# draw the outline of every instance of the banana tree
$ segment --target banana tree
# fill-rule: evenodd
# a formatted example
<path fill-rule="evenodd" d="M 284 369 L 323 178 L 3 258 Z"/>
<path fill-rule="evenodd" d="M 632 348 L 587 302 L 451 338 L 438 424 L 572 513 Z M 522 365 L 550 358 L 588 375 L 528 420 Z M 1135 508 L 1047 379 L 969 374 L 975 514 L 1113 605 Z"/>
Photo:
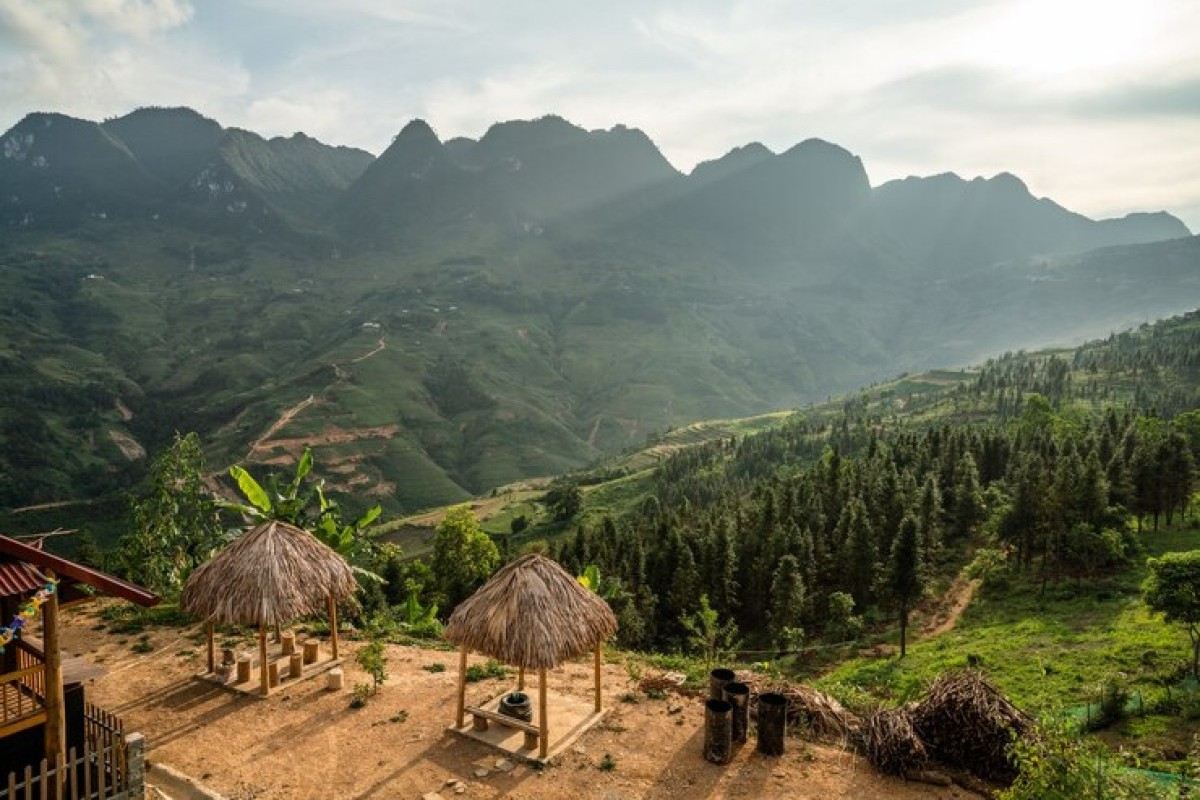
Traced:
<path fill-rule="evenodd" d="M 299 460 L 294 477 L 284 486 L 274 475 L 268 479 L 265 487 L 241 466 L 230 466 L 229 473 L 246 503 L 221 502 L 222 507 L 241 514 L 250 520 L 261 521 L 280 520 L 307 530 L 348 561 L 356 572 L 377 581 L 383 581 L 380 576 L 361 567 L 361 563 L 370 563 L 375 551 L 374 532 L 369 528 L 381 515 L 381 505 L 373 506 L 351 523 L 344 521 L 340 505 L 325 494 L 323 480 L 311 486 L 304 481 L 313 468 L 313 453 L 307 447 Z"/>

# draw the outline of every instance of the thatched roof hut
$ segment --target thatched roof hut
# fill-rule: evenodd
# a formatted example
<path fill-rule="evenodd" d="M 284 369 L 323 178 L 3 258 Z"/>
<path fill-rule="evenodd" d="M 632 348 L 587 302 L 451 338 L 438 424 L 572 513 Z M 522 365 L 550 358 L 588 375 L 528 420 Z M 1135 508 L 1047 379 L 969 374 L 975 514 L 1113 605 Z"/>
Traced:
<path fill-rule="evenodd" d="M 616 618 L 606 602 L 583 586 L 556 562 L 538 554 L 529 554 L 502 568 L 470 598 L 459 605 L 451 616 L 444 633 L 446 640 L 524 669 L 554 668 L 563 661 L 574 659 L 591 652 L 600 643 L 611 637 L 617 630 Z"/>
<path fill-rule="evenodd" d="M 262 523 L 240 537 L 190 575 L 182 593 L 180 604 L 184 611 L 206 620 L 209 634 L 209 670 L 213 670 L 212 625 L 218 624 L 259 627 L 262 659 L 265 663 L 265 629 L 270 626 L 281 626 L 301 617 L 329 613 L 333 656 L 337 658 L 336 602 L 353 595 L 358 586 L 349 564 L 339 555 L 308 532 L 285 522 L 274 520 Z M 263 693 L 267 694 L 264 663 Z"/>
<path fill-rule="evenodd" d="M 529 554 L 502 568 L 479 590 L 455 609 L 444 631 L 444 638 L 460 646 L 460 666 L 457 729 L 463 729 L 465 716 L 465 676 L 468 651 L 474 650 L 519 668 L 518 690 L 524 690 L 525 669 L 537 669 L 539 674 L 539 708 L 536 729 L 541 759 L 547 758 L 549 735 L 547 715 L 546 670 L 590 652 L 594 654 L 595 676 L 595 710 L 597 719 L 601 711 L 600 675 L 602 643 L 617 632 L 617 620 L 606 602 L 583 586 L 556 562 L 538 554 Z M 471 708 L 478 719 L 484 710 Z"/>

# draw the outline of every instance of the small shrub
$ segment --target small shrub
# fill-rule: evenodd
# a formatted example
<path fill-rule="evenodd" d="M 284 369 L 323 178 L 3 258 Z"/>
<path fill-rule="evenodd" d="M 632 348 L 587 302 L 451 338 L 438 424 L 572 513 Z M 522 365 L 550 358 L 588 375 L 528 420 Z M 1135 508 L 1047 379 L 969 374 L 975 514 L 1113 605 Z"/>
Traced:
<path fill-rule="evenodd" d="M 636 704 L 640 703 L 640 696 L 635 692 L 625 692 L 619 696 L 619 701 L 629 704 Z"/>
<path fill-rule="evenodd" d="M 136 642 L 130 648 L 133 652 L 143 654 L 152 652 L 154 649 L 153 645 L 150 643 L 148 634 L 142 634 Z"/>
<path fill-rule="evenodd" d="M 434 662 L 421 667 L 426 671 L 432 673 L 441 673 L 446 671 L 446 665 L 440 662 Z"/>
<path fill-rule="evenodd" d="M 1121 677 L 1112 677 L 1101 686 L 1101 696 L 1097 714 L 1090 719 L 1088 724 L 1089 730 L 1101 730 L 1124 718 L 1126 714 L 1126 706 L 1131 696 L 1128 688 Z"/>
<path fill-rule="evenodd" d="M 400 724 L 404 723 L 408 719 L 409 713 L 405 710 L 400 710 L 389 718 L 389 722 Z"/>
<path fill-rule="evenodd" d="M 651 700 L 666 700 L 666 694 L 663 690 L 656 688 L 651 688 L 646 691 L 647 698 Z"/>
<path fill-rule="evenodd" d="M 364 708 L 368 700 L 372 693 L 372 689 L 371 685 L 363 682 L 356 682 L 353 687 L 352 692 L 352 697 L 349 704 L 351 708 L 355 709 Z"/>
<path fill-rule="evenodd" d="M 602 771 L 610 772 L 615 770 L 617 766 L 617 762 L 610 754 L 606 753 L 602 758 L 597 767 Z"/>
<path fill-rule="evenodd" d="M 375 693 L 388 677 L 386 670 L 387 660 L 385 641 L 389 631 L 395 626 L 385 614 L 375 614 L 366 626 L 367 644 L 358 650 L 355 656 L 356 663 L 371 676 Z"/>
<path fill-rule="evenodd" d="M 374 640 L 358 650 L 355 657 L 356 663 L 371 676 L 373 683 L 373 688 L 376 693 L 379 688 L 386 680 L 388 676 L 386 670 L 387 660 L 384 643 L 380 640 Z"/>
<path fill-rule="evenodd" d="M 477 682 L 489 679 L 499 679 L 507 677 L 508 671 L 503 665 L 493 659 L 489 659 L 484 665 L 472 665 L 467 668 L 465 677 L 467 682 Z"/>

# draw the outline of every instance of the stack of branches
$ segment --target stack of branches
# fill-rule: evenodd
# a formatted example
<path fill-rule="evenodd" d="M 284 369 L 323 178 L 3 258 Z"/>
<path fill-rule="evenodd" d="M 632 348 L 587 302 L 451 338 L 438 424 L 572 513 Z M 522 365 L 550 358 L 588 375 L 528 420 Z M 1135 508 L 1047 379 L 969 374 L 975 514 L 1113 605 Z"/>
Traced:
<path fill-rule="evenodd" d="M 910 707 L 875 710 L 867 715 L 858 734 L 854 739 L 856 746 L 876 769 L 886 774 L 901 776 L 924 769 L 928 761 L 928 754 L 925 746 L 913 725 Z"/>
<path fill-rule="evenodd" d="M 924 698 L 911 709 L 911 722 L 932 756 L 942 762 L 965 769 L 985 779 L 1009 783 L 1015 778 L 1016 772 L 1007 754 L 1008 747 L 1015 738 L 1030 735 L 1034 729 L 1034 722 L 975 671 L 963 671 L 943 675 L 932 685 Z"/>
<path fill-rule="evenodd" d="M 738 679 L 749 686 L 751 693 L 751 709 L 756 715 L 758 697 L 767 691 L 782 694 L 787 700 L 786 716 L 789 729 L 807 731 L 816 739 L 833 743 L 847 744 L 860 728 L 861 722 L 859 717 L 847 709 L 836 699 L 809 686 L 801 684 L 789 684 L 784 682 L 768 683 L 753 676 L 739 673 Z"/>
<path fill-rule="evenodd" d="M 779 691 L 787 700 L 787 715 L 789 724 L 804 728 L 818 739 L 834 742 L 847 743 L 859 730 L 863 723 L 858 716 L 844 708 L 838 700 L 806 685 L 794 685 Z"/>

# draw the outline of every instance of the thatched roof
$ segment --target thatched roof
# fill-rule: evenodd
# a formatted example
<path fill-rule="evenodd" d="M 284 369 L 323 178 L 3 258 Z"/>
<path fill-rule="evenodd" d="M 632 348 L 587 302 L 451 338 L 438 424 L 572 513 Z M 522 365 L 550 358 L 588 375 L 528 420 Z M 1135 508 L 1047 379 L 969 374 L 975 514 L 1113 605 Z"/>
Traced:
<path fill-rule="evenodd" d="M 286 624 L 299 617 L 324 614 L 330 594 L 337 600 L 352 595 L 357 587 L 351 568 L 343 558 L 308 532 L 284 522 L 271 521 L 259 525 L 239 538 L 191 574 L 181 595 L 181 607 L 192 615 L 224 624 L 250 626 Z"/>
<path fill-rule="evenodd" d="M 445 639 L 507 663 L 528 669 L 549 668 L 589 652 L 617 631 L 616 618 L 606 602 L 583 586 L 557 563 L 541 555 L 529 554 L 502 568 L 479 590 L 455 609 L 444 631 Z"/>

